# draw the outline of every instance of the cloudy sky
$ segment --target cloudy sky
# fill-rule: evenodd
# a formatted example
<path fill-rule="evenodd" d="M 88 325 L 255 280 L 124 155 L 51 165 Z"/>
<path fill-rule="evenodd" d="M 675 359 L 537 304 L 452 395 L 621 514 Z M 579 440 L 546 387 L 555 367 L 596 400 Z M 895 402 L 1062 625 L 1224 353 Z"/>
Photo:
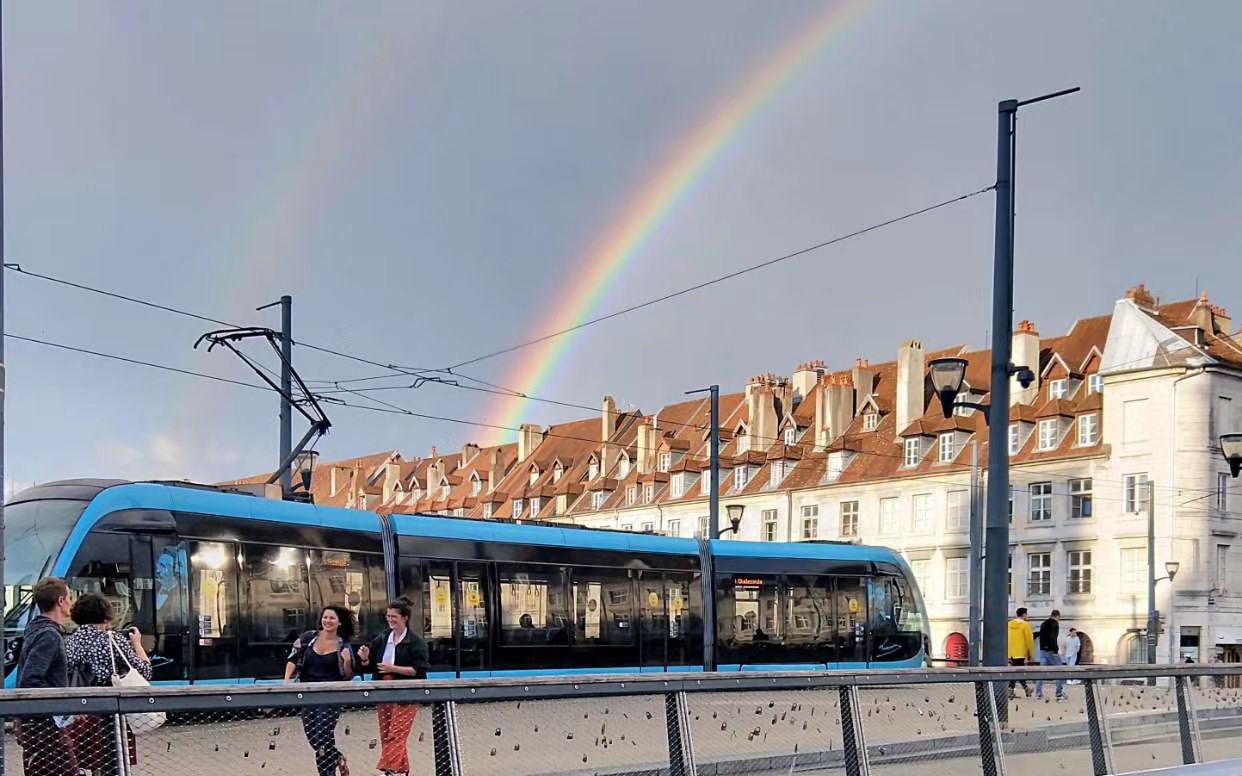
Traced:
<path fill-rule="evenodd" d="M 276 325 L 274 311 L 254 312 L 283 293 L 293 294 L 295 338 L 381 362 L 439 368 L 537 336 L 571 309 L 595 316 L 990 184 L 994 178 L 996 102 L 1078 85 L 1082 94 L 1023 110 L 1019 132 L 1016 315 L 1055 335 L 1078 317 L 1106 312 L 1128 286 L 1144 281 L 1162 299 L 1185 298 L 1205 287 L 1219 304 L 1242 307 L 1240 102 L 1236 98 L 1242 3 L 879 2 L 371 3 L 298 3 L 11 3 L 4 6 L 5 259 L 25 268 L 243 324 Z M 748 375 L 822 357 L 831 366 L 892 358 L 902 339 L 983 345 L 989 320 L 993 198 L 981 196 L 908 222 L 588 329 L 559 343 L 472 365 L 470 375 L 505 386 L 547 363 L 539 395 L 595 407 L 603 393 L 648 410 L 712 381 L 736 391 Z M 7 474 L 18 483 L 84 476 L 226 478 L 275 466 L 277 438 L 275 395 L 8 340 Z M 9 333 L 252 381 L 232 356 L 191 347 L 211 325 L 7 273 L 5 317 Z M 410 454 L 495 438 L 496 430 L 327 406 L 335 429 L 319 447 L 330 458 L 395 448 Z M 512 420 L 497 395 L 434 384 L 381 394 L 385 401 L 423 413 L 502 424 Z M 606 283 L 584 288 L 578 277 L 654 194 L 665 194 Z M 330 381 L 378 374 L 374 367 L 298 348 L 297 363 L 307 379 Z M 680 181 L 669 182 L 717 116 L 732 122 Z M 527 404 L 521 417 L 547 423 L 584 414 L 561 405 Z M 823 43 L 793 57 L 818 29 Z"/>

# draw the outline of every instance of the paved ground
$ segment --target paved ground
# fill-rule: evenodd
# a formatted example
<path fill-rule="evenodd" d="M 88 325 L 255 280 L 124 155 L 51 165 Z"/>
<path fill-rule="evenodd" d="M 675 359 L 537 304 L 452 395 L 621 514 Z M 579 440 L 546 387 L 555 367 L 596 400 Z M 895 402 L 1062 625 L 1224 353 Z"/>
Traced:
<path fill-rule="evenodd" d="M 612 773 L 662 767 L 667 757 L 662 696 L 619 699 L 545 701 L 459 705 L 459 721 L 464 771 L 469 776 L 532 776 L 551 773 Z M 698 765 L 747 760 L 749 772 L 837 773 L 841 746 L 838 694 L 833 690 L 690 695 L 691 730 Z M 955 776 L 979 773 L 973 687 L 967 684 L 860 690 L 862 721 L 876 776 Z M 206 718 L 198 725 L 170 725 L 138 739 L 138 761 L 133 776 L 164 774 L 308 776 L 315 773 L 312 754 L 297 716 L 246 720 Z M 1068 703 L 1022 697 L 1008 704 L 1010 773 L 1090 773 L 1090 753 L 1083 733 L 1086 721 L 1081 687 L 1070 686 Z M 1167 717 L 1177 709 L 1171 692 L 1163 688 L 1113 686 L 1102 688 L 1105 712 L 1112 722 L 1116 769 L 1121 772 L 1173 765 L 1181 761 L 1175 722 Z M 379 754 L 375 712 L 363 708 L 342 714 L 336 737 L 356 776 L 371 774 Z M 1204 756 L 1207 760 L 1242 756 L 1241 717 L 1219 732 L 1205 722 Z M 429 709 L 418 716 L 410 741 L 412 773 L 429 774 L 434 769 Z M 1210 689 L 1194 694 L 1200 715 L 1205 718 L 1242 709 L 1242 691 Z M 6 775 L 20 774 L 20 752 L 11 738 L 6 743 Z"/>

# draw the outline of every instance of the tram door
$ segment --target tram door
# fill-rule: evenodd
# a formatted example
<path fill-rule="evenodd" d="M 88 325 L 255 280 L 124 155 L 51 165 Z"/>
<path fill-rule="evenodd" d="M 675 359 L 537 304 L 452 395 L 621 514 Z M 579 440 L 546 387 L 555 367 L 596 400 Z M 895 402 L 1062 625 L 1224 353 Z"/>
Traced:
<path fill-rule="evenodd" d="M 231 542 L 190 542 L 187 548 L 189 559 L 190 629 L 193 642 L 191 680 L 229 679 L 240 676 L 239 653 L 239 596 L 237 558 L 237 547 Z"/>
<path fill-rule="evenodd" d="M 834 578 L 834 610 L 836 621 L 836 661 L 842 664 L 866 664 L 868 657 L 867 641 L 868 605 L 868 586 L 866 577 L 843 576 Z"/>

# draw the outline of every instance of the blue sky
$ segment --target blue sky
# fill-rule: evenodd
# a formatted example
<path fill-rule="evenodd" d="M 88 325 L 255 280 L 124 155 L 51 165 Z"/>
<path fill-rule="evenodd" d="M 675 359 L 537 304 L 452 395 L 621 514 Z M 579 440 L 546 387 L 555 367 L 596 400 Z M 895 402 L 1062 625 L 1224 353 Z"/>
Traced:
<path fill-rule="evenodd" d="M 149 298 L 241 324 L 277 322 L 254 307 L 292 293 L 296 337 L 382 361 L 438 367 L 530 337 L 593 241 L 688 131 L 821 12 L 821 2 L 367 4 L 364 9 L 332 3 L 30 3 L 4 6 L 6 259 L 28 269 Z M 1225 306 L 1241 306 L 1239 102 L 1235 98 L 1242 6 L 1232 2 L 982 2 L 868 3 L 803 72 L 736 138 L 606 295 L 603 312 L 989 184 L 994 176 L 996 101 L 1078 85 L 1082 94 L 1025 110 L 1020 119 L 1015 314 L 1056 335 L 1081 316 L 1105 313 L 1128 286 L 1142 281 L 1164 299 L 1189 297 L 1201 286 Z M 749 375 L 820 357 L 831 366 L 892 358 L 902 339 L 983 345 L 989 320 L 992 200 L 981 198 L 586 331 L 547 396 L 595 406 L 604 392 L 649 410 L 711 381 L 735 388 Z M 9 341 L 6 473 L 19 483 L 77 476 L 222 478 L 271 468 L 276 460 L 276 397 Z M 5 324 L 10 332 L 233 377 L 248 376 L 227 354 L 191 349 L 206 325 L 8 274 Z M 469 427 L 328 407 L 336 427 L 320 448 L 329 458 L 396 448 L 411 454 L 483 437 Z M 471 419 L 486 417 L 490 396 L 433 385 L 385 398 L 421 412 Z M 375 373 L 365 366 L 299 350 L 297 362 L 308 379 L 340 379 Z M 532 405 L 529 420 L 549 423 L 583 414 L 563 407 Z M 498 359 L 475 366 L 477 376 L 500 381 L 512 362 Z"/>

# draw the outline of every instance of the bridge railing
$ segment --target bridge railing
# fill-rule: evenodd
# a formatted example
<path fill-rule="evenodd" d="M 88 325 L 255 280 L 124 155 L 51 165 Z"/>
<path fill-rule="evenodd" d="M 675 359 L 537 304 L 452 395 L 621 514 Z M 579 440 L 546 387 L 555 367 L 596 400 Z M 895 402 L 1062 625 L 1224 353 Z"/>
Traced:
<path fill-rule="evenodd" d="M 74 689 L 0 692 L 0 716 L 7 721 L 2 776 L 25 773 L 31 776 L 142 776 L 171 773 L 276 776 L 308 774 L 434 773 L 438 776 L 534 776 L 538 774 L 630 774 L 682 776 L 810 772 L 848 776 L 996 775 L 1032 772 L 1114 774 L 1190 766 L 1242 769 L 1242 666 L 1201 665 L 999 669 L 947 669 L 821 673 L 663 674 L 427 682 Z"/>

